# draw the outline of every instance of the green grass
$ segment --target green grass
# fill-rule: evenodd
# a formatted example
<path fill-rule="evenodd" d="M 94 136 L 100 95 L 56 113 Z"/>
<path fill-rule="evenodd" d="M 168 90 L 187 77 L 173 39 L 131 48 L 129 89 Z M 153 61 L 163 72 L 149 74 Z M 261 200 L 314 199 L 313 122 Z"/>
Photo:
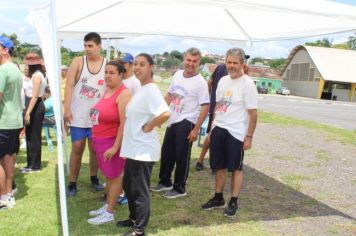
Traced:
<path fill-rule="evenodd" d="M 284 125 L 288 127 L 295 126 L 301 126 L 310 129 L 318 130 L 324 132 L 328 135 L 328 140 L 335 140 L 345 144 L 350 144 L 356 146 L 356 131 L 352 131 L 331 126 L 317 123 L 315 122 L 302 120 L 272 113 L 262 111 L 258 111 L 258 118 L 259 122 Z"/>
<path fill-rule="evenodd" d="M 326 151 L 322 150 L 319 150 L 315 153 L 315 157 L 320 160 L 323 161 L 328 161 L 332 158 L 330 156 Z"/>
<path fill-rule="evenodd" d="M 301 189 L 303 182 L 312 180 L 312 177 L 292 174 L 281 176 L 283 184 L 251 168 L 246 167 L 245 184 L 242 189 L 241 202 L 241 208 L 235 220 L 226 219 L 223 215 L 223 210 L 202 211 L 199 206 L 211 197 L 214 191 L 214 177 L 210 175 L 210 170 L 206 169 L 201 172 L 194 171 L 194 165 L 201 149 L 194 145 L 187 188 L 188 196 L 180 199 L 170 200 L 163 198 L 161 194 L 152 194 L 151 209 L 151 216 L 148 228 L 149 235 L 244 235 L 272 235 L 263 226 L 264 220 L 281 219 L 298 219 L 313 213 L 315 207 L 325 209 L 314 200 L 294 190 Z M 0 211 L 0 235 L 61 235 L 60 215 L 58 185 L 56 151 L 49 153 L 44 143 L 43 150 L 43 170 L 39 173 L 28 175 L 22 175 L 16 172 L 16 180 L 19 190 L 16 207 L 7 211 Z M 113 223 L 100 226 L 92 226 L 86 222 L 89 216 L 88 212 L 101 206 L 99 199 L 103 193 L 93 193 L 90 188 L 88 158 L 87 150 L 83 156 L 82 166 L 78 182 L 78 193 L 76 197 L 67 199 L 69 227 L 70 235 L 115 235 L 123 233 L 128 229 L 118 229 Z M 326 132 L 330 137 L 345 143 L 356 144 L 356 133 L 310 122 L 259 111 L 259 122 L 269 123 L 291 127 L 297 125 Z M 127 219 L 128 214 L 127 206 L 116 206 L 115 220 Z M 158 180 L 159 162 L 154 166 L 151 183 L 156 184 Z M 245 154 L 260 158 L 264 156 L 262 151 L 252 149 Z M 20 168 L 25 165 L 26 154 L 21 152 L 18 159 Z M 293 156 L 275 156 L 277 160 L 288 161 L 292 160 Z M 164 94 L 168 90 L 169 83 L 158 83 Z M 319 152 L 317 159 L 321 161 L 326 158 L 323 152 Z M 229 189 L 228 185 L 224 192 L 226 200 L 229 195 Z M 163 126 L 159 131 L 162 140 L 165 129 Z M 348 227 L 349 232 L 355 232 L 354 225 Z M 298 206 L 298 215 L 293 207 Z M 330 229 L 331 234 L 335 229 Z M 353 179 L 352 184 L 356 183 Z"/>
<path fill-rule="evenodd" d="M 10 210 L 0 211 L 0 235 L 61 235 L 60 214 L 58 206 L 59 202 L 57 192 L 57 176 L 56 171 L 57 155 L 55 151 L 52 153 L 48 152 L 46 145 L 45 143 L 42 147 L 42 168 L 41 172 L 26 175 L 19 173 L 19 168 L 26 166 L 26 152 L 22 151 L 19 154 L 17 158 L 18 166 L 16 170 L 15 178 L 18 190 L 16 197 L 16 206 Z"/>
<path fill-rule="evenodd" d="M 309 176 L 301 175 L 289 174 L 291 175 L 284 175 L 280 177 L 283 182 L 297 190 L 301 190 L 302 189 L 302 185 L 304 181 L 312 180 L 313 178 Z"/>

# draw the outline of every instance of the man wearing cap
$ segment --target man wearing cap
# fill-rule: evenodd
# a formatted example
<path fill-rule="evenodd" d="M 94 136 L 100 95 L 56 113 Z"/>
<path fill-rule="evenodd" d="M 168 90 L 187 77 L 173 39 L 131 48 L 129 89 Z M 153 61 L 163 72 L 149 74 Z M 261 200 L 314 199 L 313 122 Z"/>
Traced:
<path fill-rule="evenodd" d="M 84 38 L 85 56 L 78 57 L 74 58 L 69 68 L 66 82 L 64 108 L 64 120 L 70 127 L 70 132 L 72 143 L 72 148 L 70 158 L 70 168 L 69 183 L 67 191 L 67 196 L 74 196 L 77 192 L 77 181 L 81 165 L 82 156 L 86 145 L 86 140 L 88 140 L 89 153 L 90 157 L 90 173 L 91 185 L 94 191 L 100 191 L 104 189 L 97 176 L 98 169 L 98 165 L 91 142 L 92 135 L 91 131 L 92 125 L 90 118 L 90 110 L 101 96 L 105 88 L 104 82 L 106 59 L 100 55 L 101 47 L 101 38 L 98 33 L 92 32 L 87 34 Z"/>
<path fill-rule="evenodd" d="M 127 72 L 123 73 L 123 83 L 129 90 L 133 95 L 141 88 L 141 84 L 134 74 L 133 67 L 134 57 L 129 53 L 122 53 L 119 58 L 120 61 L 123 65 L 126 71 Z"/>
<path fill-rule="evenodd" d="M 11 57 L 14 45 L 10 39 L 0 35 L 0 209 L 5 209 L 13 207 L 15 204 L 15 200 L 11 193 L 12 189 L 12 182 L 14 177 L 15 157 L 16 149 L 18 149 L 16 140 L 18 139 L 19 131 L 23 126 L 21 99 L 22 79 L 22 75 L 17 66 L 11 61 Z"/>
<path fill-rule="evenodd" d="M 230 48 L 226 54 L 226 64 L 228 75 L 221 78 L 218 84 L 216 92 L 216 100 L 215 115 L 213 119 L 212 129 L 208 137 L 210 140 L 210 167 L 216 171 L 215 180 L 215 194 L 212 198 L 201 206 L 203 210 L 210 210 L 216 208 L 225 208 L 225 201 L 223 197 L 223 193 L 227 177 L 227 171 L 232 172 L 231 179 L 231 197 L 224 211 L 224 216 L 230 218 L 234 218 L 239 206 L 239 197 L 243 179 L 243 171 L 244 150 L 251 148 L 253 136 L 256 127 L 257 119 L 257 102 L 258 100 L 257 89 L 252 79 L 248 76 L 244 74 L 245 54 L 243 50 L 239 48 Z"/>

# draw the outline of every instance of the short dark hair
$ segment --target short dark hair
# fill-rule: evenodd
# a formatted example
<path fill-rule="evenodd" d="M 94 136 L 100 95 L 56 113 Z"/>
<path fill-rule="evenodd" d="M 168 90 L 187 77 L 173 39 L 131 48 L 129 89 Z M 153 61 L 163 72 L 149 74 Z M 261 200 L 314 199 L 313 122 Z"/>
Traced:
<path fill-rule="evenodd" d="M 84 42 L 91 41 L 95 42 L 97 45 L 101 44 L 101 37 L 98 33 L 94 32 L 89 32 L 91 33 L 86 34 L 84 38 Z"/>
<path fill-rule="evenodd" d="M 117 60 L 112 60 L 108 62 L 107 61 L 106 65 L 110 65 L 115 66 L 117 70 L 119 73 L 119 74 L 127 72 L 126 71 L 126 70 L 121 62 Z"/>

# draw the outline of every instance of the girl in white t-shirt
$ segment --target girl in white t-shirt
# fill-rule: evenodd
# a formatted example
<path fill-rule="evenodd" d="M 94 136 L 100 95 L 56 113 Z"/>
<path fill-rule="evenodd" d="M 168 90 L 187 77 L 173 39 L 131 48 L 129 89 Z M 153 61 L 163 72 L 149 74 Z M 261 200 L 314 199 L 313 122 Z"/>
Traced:
<path fill-rule="evenodd" d="M 132 226 L 137 236 L 143 234 L 148 222 L 150 214 L 150 191 L 149 189 L 153 163 L 159 160 L 160 154 L 160 145 L 158 135 L 155 128 L 161 125 L 169 118 L 170 110 L 164 99 L 160 90 L 153 80 L 153 60 L 150 55 L 143 53 L 135 57 L 134 68 L 134 72 L 136 76 L 140 81 L 142 86 L 132 98 L 126 109 L 126 118 L 120 156 L 128 158 L 126 160 L 124 175 L 124 191 L 127 196 L 130 212 L 129 219 L 117 222 L 117 227 L 123 227 Z"/>

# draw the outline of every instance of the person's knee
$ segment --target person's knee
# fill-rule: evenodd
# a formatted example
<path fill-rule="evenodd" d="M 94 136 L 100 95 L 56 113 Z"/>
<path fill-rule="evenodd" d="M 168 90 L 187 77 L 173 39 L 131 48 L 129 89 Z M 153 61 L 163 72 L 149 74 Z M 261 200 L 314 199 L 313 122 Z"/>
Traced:
<path fill-rule="evenodd" d="M 78 155 L 82 155 L 84 151 L 85 147 L 85 140 L 81 140 L 79 141 L 73 142 L 72 145 L 72 153 Z"/>

